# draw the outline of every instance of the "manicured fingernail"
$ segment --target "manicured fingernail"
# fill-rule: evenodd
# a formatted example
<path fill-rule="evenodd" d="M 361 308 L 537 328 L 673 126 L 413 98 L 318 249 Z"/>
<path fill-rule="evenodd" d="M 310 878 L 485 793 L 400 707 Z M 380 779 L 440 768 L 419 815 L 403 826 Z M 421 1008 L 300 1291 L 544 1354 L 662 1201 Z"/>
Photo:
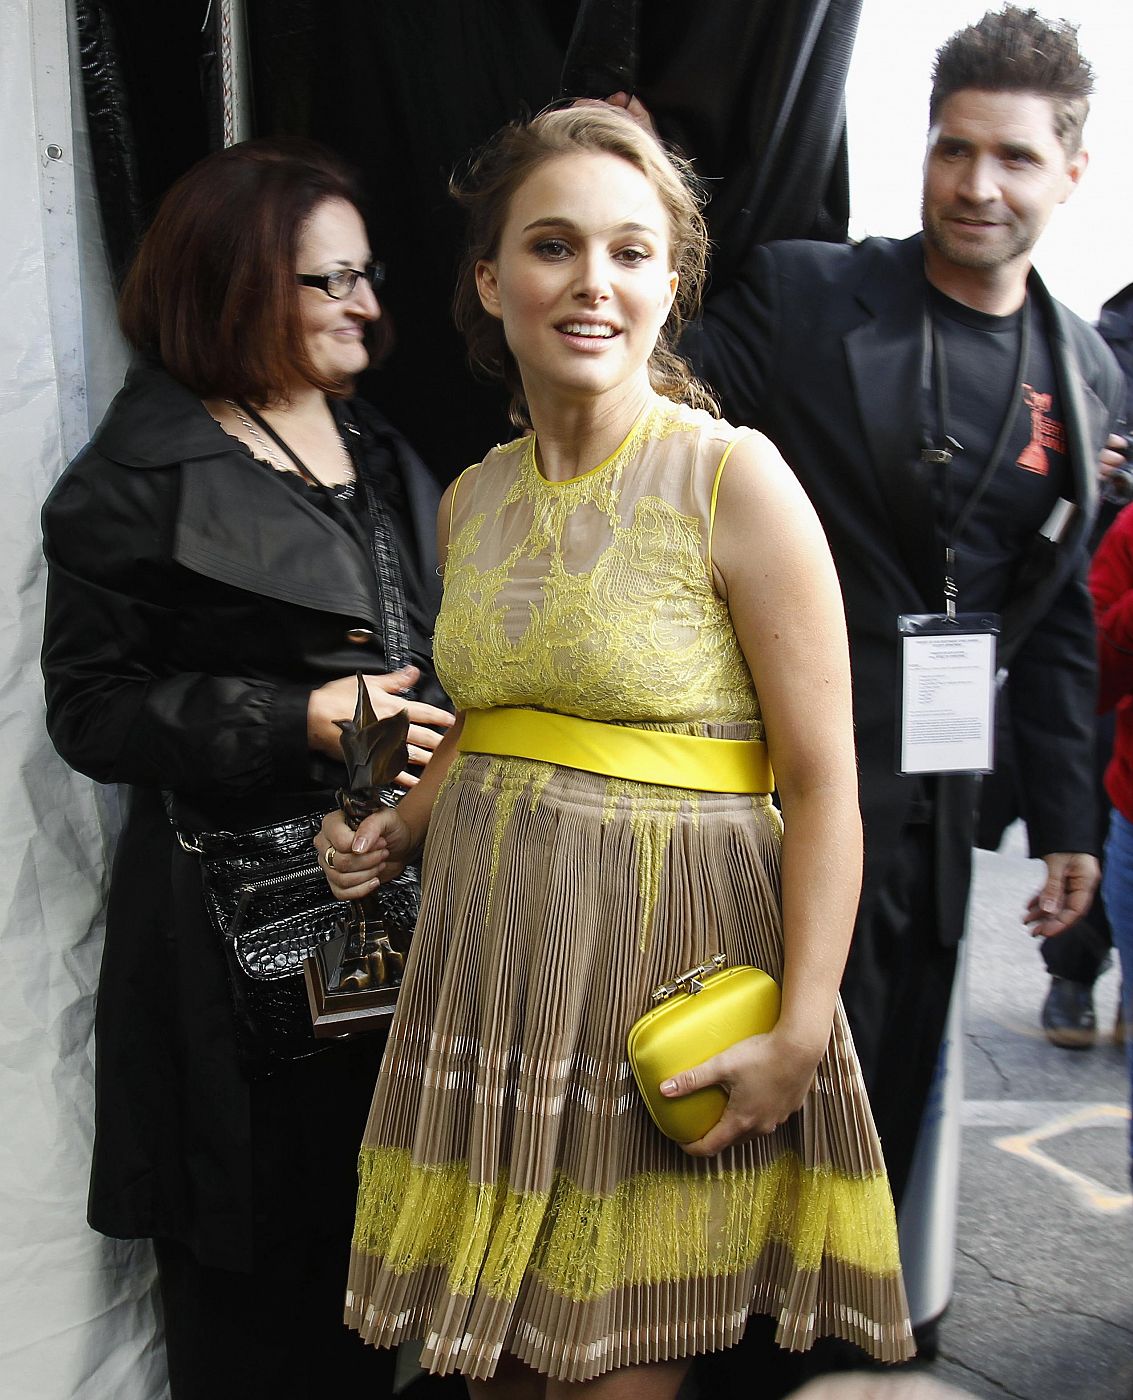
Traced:
<path fill-rule="evenodd" d="M 669 1079 L 660 1084 L 660 1091 L 664 1094 L 672 1094 L 677 1088 L 675 1080 Z"/>
<path fill-rule="evenodd" d="M 363 854 L 369 849 L 370 843 L 369 838 L 365 835 L 359 835 L 354 838 L 351 848 L 352 852 L 356 854 Z"/>

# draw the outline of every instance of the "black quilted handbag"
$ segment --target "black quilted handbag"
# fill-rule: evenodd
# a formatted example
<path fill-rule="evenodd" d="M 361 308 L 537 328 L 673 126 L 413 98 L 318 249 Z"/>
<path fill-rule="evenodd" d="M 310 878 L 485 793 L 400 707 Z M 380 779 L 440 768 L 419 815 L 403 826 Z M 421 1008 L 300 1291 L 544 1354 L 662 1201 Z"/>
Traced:
<path fill-rule="evenodd" d="M 318 1053 L 332 1042 L 314 1038 L 302 966 L 317 946 L 342 932 L 342 906 L 330 893 L 311 841 L 324 816 L 320 811 L 243 832 L 176 833 L 183 848 L 200 857 L 203 892 L 208 912 L 226 952 L 239 1051 L 247 1068 L 262 1073 L 282 1064 Z M 418 871 L 411 868 L 379 888 L 386 923 L 411 932 L 416 920 L 419 902 Z"/>

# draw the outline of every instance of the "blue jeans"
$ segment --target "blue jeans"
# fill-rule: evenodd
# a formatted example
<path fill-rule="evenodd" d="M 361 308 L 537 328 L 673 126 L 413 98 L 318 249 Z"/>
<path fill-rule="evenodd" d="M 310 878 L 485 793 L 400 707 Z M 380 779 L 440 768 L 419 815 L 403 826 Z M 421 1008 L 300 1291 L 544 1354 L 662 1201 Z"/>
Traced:
<path fill-rule="evenodd" d="M 1122 993 L 1126 1032 L 1125 1046 L 1133 1101 L 1133 1004 L 1133 824 L 1116 810 L 1112 809 L 1103 869 L 1102 894 L 1112 929 L 1113 941 L 1120 959 L 1122 978 Z M 1133 1178 L 1133 1127 L 1131 1127 L 1131 1178 Z"/>

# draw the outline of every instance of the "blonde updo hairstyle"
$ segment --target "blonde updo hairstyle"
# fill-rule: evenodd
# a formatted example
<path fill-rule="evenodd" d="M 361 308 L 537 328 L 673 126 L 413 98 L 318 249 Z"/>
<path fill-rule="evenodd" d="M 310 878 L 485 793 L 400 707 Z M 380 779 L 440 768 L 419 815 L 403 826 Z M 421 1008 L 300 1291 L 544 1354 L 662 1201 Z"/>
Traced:
<path fill-rule="evenodd" d="M 689 364 L 675 350 L 683 325 L 698 312 L 708 262 L 708 233 L 701 209 L 704 197 L 687 161 L 664 150 L 650 135 L 614 108 L 588 105 L 547 111 L 504 127 L 475 158 L 464 175 L 449 182 L 452 194 L 468 215 L 468 239 L 454 298 L 454 318 L 467 343 L 470 365 L 479 375 L 503 382 L 512 397 L 508 416 L 519 429 L 532 427 L 518 366 L 507 344 L 501 322 L 484 309 L 477 289 L 476 264 L 496 257 L 513 195 L 538 167 L 557 156 L 588 152 L 617 156 L 638 169 L 654 189 L 667 216 L 670 265 L 678 274 L 676 297 L 648 362 L 649 381 L 657 394 L 719 415 L 719 407 L 706 387 L 694 378 Z"/>

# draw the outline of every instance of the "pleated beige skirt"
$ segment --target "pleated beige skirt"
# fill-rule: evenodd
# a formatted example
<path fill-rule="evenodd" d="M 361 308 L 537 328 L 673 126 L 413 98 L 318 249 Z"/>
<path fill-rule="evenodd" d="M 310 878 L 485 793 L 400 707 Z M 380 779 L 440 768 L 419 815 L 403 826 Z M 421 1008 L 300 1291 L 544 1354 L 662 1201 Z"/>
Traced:
<path fill-rule="evenodd" d="M 636 1091 L 626 1057 L 626 1031 L 649 1004 L 652 987 L 717 951 L 780 977 L 779 818 L 767 798 L 679 792 L 515 759 L 459 756 L 438 798 L 426 855 L 421 917 L 360 1155 L 360 1186 L 345 1320 L 375 1346 L 420 1338 L 427 1367 L 487 1379 L 505 1349 L 547 1376 L 580 1382 L 622 1365 L 687 1356 L 736 1343 L 753 1311 L 776 1317 L 780 1345 L 805 1350 L 819 1335 L 836 1334 L 889 1361 L 912 1351 L 889 1186 L 842 1009 L 805 1106 L 774 1132 L 707 1160 L 690 1158 L 655 1129 Z"/>

